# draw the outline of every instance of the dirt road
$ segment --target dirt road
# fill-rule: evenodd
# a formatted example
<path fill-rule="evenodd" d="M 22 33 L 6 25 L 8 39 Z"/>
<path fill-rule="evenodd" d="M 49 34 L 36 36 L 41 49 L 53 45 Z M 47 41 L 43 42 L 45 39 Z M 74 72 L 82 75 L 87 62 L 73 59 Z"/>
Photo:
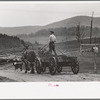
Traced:
<path fill-rule="evenodd" d="M 29 72 L 26 74 L 25 74 L 23 69 L 22 73 L 20 70 L 16 71 L 15 71 L 13 66 L 11 65 L 13 64 L 7 64 L 5 65 L 0 66 L 0 75 L 2 78 L 2 80 L 0 80 L 2 83 L 2 81 L 5 82 L 3 81 L 7 82 L 5 81 L 10 82 L 15 82 L 13 81 L 18 82 L 56 82 L 54 81 L 58 82 L 62 82 L 73 81 L 100 81 L 100 74 L 94 74 L 90 72 L 91 73 L 82 73 L 80 72 L 79 74 L 75 75 L 73 74 L 70 68 L 63 68 L 63 71 L 61 73 L 57 73 L 57 74 L 52 76 L 51 74 L 50 76 L 48 69 L 47 70 L 45 73 L 37 74 L 38 73 L 32 74 Z"/>

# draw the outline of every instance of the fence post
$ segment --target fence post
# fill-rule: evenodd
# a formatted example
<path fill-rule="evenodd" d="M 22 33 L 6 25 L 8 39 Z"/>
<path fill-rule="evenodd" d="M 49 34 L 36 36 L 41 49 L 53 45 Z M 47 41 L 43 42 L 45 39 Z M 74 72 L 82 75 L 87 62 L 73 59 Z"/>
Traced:
<path fill-rule="evenodd" d="M 94 51 L 94 71 L 97 72 L 97 68 L 96 59 L 96 53 Z"/>
<path fill-rule="evenodd" d="M 82 50 L 82 45 L 80 45 L 80 54 Z"/>

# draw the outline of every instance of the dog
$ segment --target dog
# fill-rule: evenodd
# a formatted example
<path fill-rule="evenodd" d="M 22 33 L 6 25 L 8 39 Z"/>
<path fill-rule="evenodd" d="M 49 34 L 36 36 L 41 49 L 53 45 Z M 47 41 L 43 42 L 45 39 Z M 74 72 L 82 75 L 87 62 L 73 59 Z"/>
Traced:
<path fill-rule="evenodd" d="M 15 66 L 15 70 L 20 69 L 21 72 L 22 70 L 22 68 L 23 62 L 13 62 L 13 66 Z"/>

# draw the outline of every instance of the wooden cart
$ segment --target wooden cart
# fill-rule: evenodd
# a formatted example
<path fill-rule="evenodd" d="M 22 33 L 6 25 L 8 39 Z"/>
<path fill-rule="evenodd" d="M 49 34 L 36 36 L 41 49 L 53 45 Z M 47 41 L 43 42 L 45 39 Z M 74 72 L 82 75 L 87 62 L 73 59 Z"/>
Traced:
<path fill-rule="evenodd" d="M 49 71 L 51 75 L 57 74 L 56 73 L 56 72 L 60 73 L 62 71 L 62 67 L 67 66 L 71 66 L 72 71 L 75 75 L 76 74 L 79 72 L 79 64 L 77 60 L 77 57 L 68 57 L 65 55 L 56 55 L 58 56 L 52 55 L 39 55 L 36 59 L 35 64 L 37 73 L 40 74 L 42 73 L 40 72 L 45 72 L 46 71 L 46 67 L 49 67 Z"/>

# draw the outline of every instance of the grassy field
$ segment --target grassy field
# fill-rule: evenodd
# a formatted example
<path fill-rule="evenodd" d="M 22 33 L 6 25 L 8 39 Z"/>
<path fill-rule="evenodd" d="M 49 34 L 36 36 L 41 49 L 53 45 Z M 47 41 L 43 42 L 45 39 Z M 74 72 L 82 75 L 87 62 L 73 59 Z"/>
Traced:
<path fill-rule="evenodd" d="M 44 44 L 48 42 L 49 40 L 49 34 L 48 36 L 34 37 L 28 37 L 24 38 L 26 37 L 20 38 L 23 40 L 27 42 L 29 42 L 33 44 L 34 42 L 35 44 L 35 40 L 36 41 L 41 44 Z M 61 36 L 57 36 L 56 35 L 58 44 L 59 42 L 63 42 L 67 40 L 68 41 L 70 41 L 74 38 L 75 39 L 74 35 L 73 37 L 71 36 L 72 37 Z"/>

